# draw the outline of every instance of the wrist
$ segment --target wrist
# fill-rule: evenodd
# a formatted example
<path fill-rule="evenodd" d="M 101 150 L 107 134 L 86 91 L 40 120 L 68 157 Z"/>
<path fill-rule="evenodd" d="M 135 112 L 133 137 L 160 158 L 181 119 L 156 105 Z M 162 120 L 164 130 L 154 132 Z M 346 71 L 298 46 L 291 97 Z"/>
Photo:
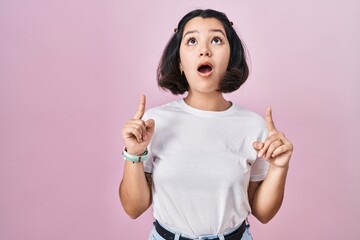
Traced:
<path fill-rule="evenodd" d="M 273 171 L 282 172 L 288 172 L 289 168 L 289 164 L 283 165 L 285 166 L 281 166 L 271 163 L 270 162 L 269 169 L 269 170 Z"/>
<path fill-rule="evenodd" d="M 125 146 L 122 152 L 122 156 L 124 159 L 134 163 L 137 162 L 142 162 L 146 161 L 148 156 L 148 152 L 147 148 L 140 154 L 133 154 L 130 152 L 128 152 L 126 147 Z"/>
<path fill-rule="evenodd" d="M 147 151 L 147 148 L 146 148 L 143 150 L 138 150 L 128 149 L 126 146 L 125 148 L 124 146 L 123 151 L 125 151 L 129 154 L 137 156 L 140 156 Z"/>

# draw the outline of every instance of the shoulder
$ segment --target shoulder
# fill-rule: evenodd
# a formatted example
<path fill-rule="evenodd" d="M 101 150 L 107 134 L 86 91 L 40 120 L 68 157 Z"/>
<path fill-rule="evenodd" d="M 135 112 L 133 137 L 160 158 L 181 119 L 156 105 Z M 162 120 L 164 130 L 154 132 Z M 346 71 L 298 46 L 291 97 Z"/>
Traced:
<path fill-rule="evenodd" d="M 181 108 L 179 102 L 181 100 L 177 100 L 159 106 L 153 107 L 149 109 L 145 112 L 144 118 L 152 118 L 166 114 L 174 114 L 181 111 Z"/>
<path fill-rule="evenodd" d="M 233 110 L 233 112 L 235 117 L 243 118 L 256 123 L 265 125 L 265 119 L 259 114 L 255 112 L 245 108 L 233 103 L 234 112 Z"/>
<path fill-rule="evenodd" d="M 267 135 L 267 131 L 265 119 L 259 114 L 255 112 L 248 109 L 242 107 L 238 105 L 234 104 L 234 108 L 232 120 L 233 123 L 236 124 L 236 129 L 241 129 L 241 132 L 245 132 L 248 134 L 253 134 L 260 137 L 262 139 Z"/>

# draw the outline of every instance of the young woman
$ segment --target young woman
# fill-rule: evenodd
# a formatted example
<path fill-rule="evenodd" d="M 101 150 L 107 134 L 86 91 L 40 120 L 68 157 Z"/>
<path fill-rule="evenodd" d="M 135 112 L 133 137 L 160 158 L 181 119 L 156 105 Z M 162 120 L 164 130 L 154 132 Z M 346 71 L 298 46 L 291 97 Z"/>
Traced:
<path fill-rule="evenodd" d="M 253 214 L 261 223 L 266 223 L 275 216 L 281 205 L 283 198 L 286 178 L 293 149 L 292 143 L 280 132 L 275 128 L 270 108 L 267 109 L 265 121 L 260 116 L 225 99 L 223 94 L 237 90 L 248 78 L 248 68 L 242 43 L 225 14 L 214 10 L 194 10 L 183 17 L 165 49 L 158 68 L 158 86 L 177 94 L 187 93 L 185 98 L 145 111 L 145 96 L 141 97 L 139 108 L 134 117 L 125 124 L 122 133 L 125 145 L 123 156 L 126 161 L 123 178 L 120 187 L 120 199 L 125 210 L 131 218 L 137 218 L 153 204 L 155 223 L 149 239 L 252 239 L 246 221 L 249 214 Z"/>

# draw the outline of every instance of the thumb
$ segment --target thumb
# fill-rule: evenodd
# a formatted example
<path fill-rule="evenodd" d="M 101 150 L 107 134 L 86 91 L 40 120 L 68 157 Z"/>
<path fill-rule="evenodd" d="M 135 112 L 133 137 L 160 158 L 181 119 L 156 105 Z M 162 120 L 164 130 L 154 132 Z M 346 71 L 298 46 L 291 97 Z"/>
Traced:
<path fill-rule="evenodd" d="M 145 121 L 145 125 L 148 133 L 149 132 L 151 135 L 154 131 L 155 125 L 155 121 L 152 119 L 148 119 L 150 120 Z"/>
<path fill-rule="evenodd" d="M 265 144 L 259 141 L 255 141 L 253 144 L 253 148 L 257 151 L 261 150 L 263 147 L 264 145 Z"/>

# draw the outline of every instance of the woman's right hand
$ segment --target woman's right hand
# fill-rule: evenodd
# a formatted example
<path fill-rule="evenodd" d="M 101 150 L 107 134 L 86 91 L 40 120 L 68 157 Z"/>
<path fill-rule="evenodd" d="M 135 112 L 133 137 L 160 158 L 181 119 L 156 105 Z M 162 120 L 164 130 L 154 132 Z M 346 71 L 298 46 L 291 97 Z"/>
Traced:
<path fill-rule="evenodd" d="M 139 155 L 143 154 L 149 144 L 154 132 L 155 123 L 153 119 L 150 119 L 146 121 L 143 121 L 142 118 L 145 112 L 146 104 L 146 99 L 144 95 L 142 95 L 140 101 L 138 109 L 134 117 L 127 122 L 122 130 L 122 136 L 128 153 L 130 154 L 139 156 Z"/>

